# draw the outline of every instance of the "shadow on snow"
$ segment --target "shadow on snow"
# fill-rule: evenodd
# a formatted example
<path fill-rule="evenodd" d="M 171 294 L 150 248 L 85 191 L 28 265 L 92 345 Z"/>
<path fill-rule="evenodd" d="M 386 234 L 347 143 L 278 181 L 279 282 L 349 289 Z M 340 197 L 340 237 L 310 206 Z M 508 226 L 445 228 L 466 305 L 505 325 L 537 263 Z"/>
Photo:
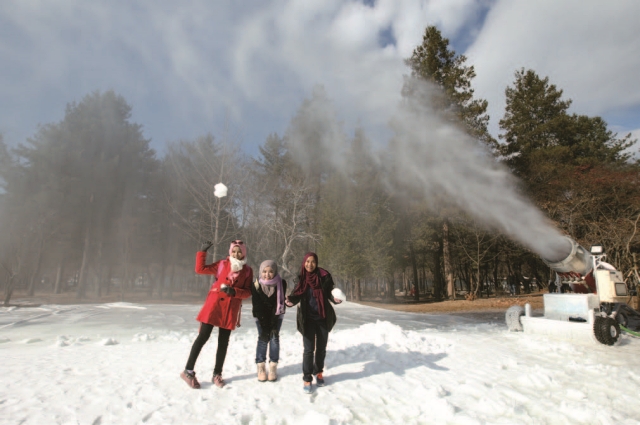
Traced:
<path fill-rule="evenodd" d="M 406 370 L 422 366 L 433 370 L 448 371 L 449 369 L 436 363 L 446 357 L 447 353 L 424 353 L 413 351 L 401 352 L 389 350 L 389 345 L 376 346 L 370 342 L 340 350 L 328 350 L 324 365 L 333 368 L 345 365 L 365 362 L 363 370 L 336 373 L 327 375 L 327 381 L 331 383 L 352 380 L 356 380 L 379 374 L 392 373 L 398 376 L 403 376 Z M 279 379 L 291 375 L 299 375 L 302 380 L 302 362 L 278 367 Z M 228 382 L 250 379 L 256 379 L 256 373 L 242 375 L 225 378 Z"/>

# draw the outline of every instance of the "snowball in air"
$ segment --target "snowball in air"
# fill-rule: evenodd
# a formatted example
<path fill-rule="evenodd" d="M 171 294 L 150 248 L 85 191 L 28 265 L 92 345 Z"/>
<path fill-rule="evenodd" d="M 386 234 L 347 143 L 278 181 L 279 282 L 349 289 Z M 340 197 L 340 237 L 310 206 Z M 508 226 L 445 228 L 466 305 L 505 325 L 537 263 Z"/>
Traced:
<path fill-rule="evenodd" d="M 346 299 L 346 295 L 338 288 L 334 288 L 331 292 L 334 298 L 334 299 L 338 299 L 342 301 L 345 301 Z"/>
<path fill-rule="evenodd" d="M 227 188 L 223 183 L 219 183 L 214 186 L 214 196 L 219 197 L 217 198 L 225 197 L 227 194 Z"/>

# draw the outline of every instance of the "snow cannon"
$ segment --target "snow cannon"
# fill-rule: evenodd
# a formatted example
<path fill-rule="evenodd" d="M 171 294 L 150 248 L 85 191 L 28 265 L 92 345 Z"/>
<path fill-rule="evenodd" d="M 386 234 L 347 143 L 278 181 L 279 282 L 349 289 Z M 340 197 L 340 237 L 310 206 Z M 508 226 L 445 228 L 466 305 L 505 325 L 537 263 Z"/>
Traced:
<path fill-rule="evenodd" d="M 544 311 L 542 316 L 533 314 L 530 304 L 523 306 L 512 306 L 507 311 L 505 317 L 509 331 L 521 331 L 525 333 L 538 334 L 587 343 L 613 345 L 618 341 L 621 329 L 632 332 L 640 330 L 640 313 L 627 304 L 631 299 L 630 293 L 621 272 L 602 260 L 606 256 L 601 245 L 593 245 L 588 251 L 571 238 L 566 238 L 568 243 L 560 258 L 542 259 L 555 273 L 555 282 L 550 283 L 550 292 L 543 295 Z"/>
<path fill-rule="evenodd" d="M 565 257 L 560 259 L 550 259 L 542 258 L 543 262 L 556 272 L 556 276 L 561 278 L 565 287 L 557 286 L 563 290 L 570 290 L 575 293 L 591 293 L 597 291 L 592 273 L 593 267 L 593 257 L 590 251 L 581 246 L 574 240 L 565 236 L 564 251 L 560 254 Z"/>

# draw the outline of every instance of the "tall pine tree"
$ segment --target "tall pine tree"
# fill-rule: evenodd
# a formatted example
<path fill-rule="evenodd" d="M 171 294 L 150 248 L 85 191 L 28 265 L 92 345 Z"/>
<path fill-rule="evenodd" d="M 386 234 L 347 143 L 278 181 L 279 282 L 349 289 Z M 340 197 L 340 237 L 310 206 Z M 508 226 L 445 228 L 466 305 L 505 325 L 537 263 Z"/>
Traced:
<path fill-rule="evenodd" d="M 449 40 L 443 37 L 440 31 L 434 26 L 428 26 L 425 30 L 422 43 L 414 49 L 412 56 L 405 61 L 411 70 L 411 75 L 430 82 L 441 89 L 441 93 L 435 94 L 428 101 L 432 102 L 435 110 L 442 113 L 454 115 L 456 119 L 463 123 L 467 132 L 492 148 L 494 147 L 495 141 L 488 131 L 489 116 L 487 114 L 488 101 L 474 98 L 474 90 L 471 86 L 476 74 L 473 66 L 465 65 L 467 58 L 463 55 L 457 55 L 455 51 L 449 48 Z M 416 92 L 410 80 L 407 80 L 403 88 L 403 95 L 410 96 Z"/>
<path fill-rule="evenodd" d="M 630 156 L 624 151 L 634 143 L 629 135 L 619 139 L 616 134 L 607 129 L 607 124 L 599 117 L 592 117 L 567 113 L 572 101 L 562 99 L 563 91 L 549 83 L 549 77 L 541 78 L 532 70 L 521 69 L 516 72 L 513 86 L 505 88 L 506 104 L 505 115 L 500 121 L 500 128 L 504 131 L 499 137 L 505 142 L 500 145 L 500 153 L 511 170 L 522 179 L 533 189 L 532 185 L 537 185 L 548 182 L 550 178 L 555 178 L 561 170 L 574 166 L 603 165 L 623 166 Z"/>
<path fill-rule="evenodd" d="M 495 141 L 488 131 L 489 117 L 486 112 L 488 104 L 486 100 L 474 98 L 474 91 L 471 85 L 476 74 L 473 66 L 466 66 L 466 56 L 457 54 L 449 46 L 449 42 L 435 26 L 428 26 L 425 30 L 422 43 L 414 49 L 412 55 L 406 62 L 410 69 L 412 78 L 406 79 L 403 88 L 403 96 L 408 97 L 424 96 L 425 91 L 418 88 L 422 80 L 431 83 L 437 89 L 427 91 L 429 97 L 419 100 L 429 105 L 429 109 L 454 125 L 458 125 L 465 131 L 491 149 L 495 149 Z M 449 238 L 451 212 L 442 211 L 441 240 L 443 266 L 449 299 L 455 297 L 454 280 Z M 412 253 L 411 258 L 417 258 Z"/>

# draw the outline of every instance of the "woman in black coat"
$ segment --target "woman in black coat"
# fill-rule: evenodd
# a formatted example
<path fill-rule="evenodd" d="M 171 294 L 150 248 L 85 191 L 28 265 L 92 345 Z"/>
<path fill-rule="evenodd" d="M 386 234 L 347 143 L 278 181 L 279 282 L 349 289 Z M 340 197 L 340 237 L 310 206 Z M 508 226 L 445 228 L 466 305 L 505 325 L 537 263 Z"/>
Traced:
<path fill-rule="evenodd" d="M 312 375 L 316 375 L 316 386 L 324 386 L 325 382 L 323 376 L 324 362 L 326 354 L 326 347 L 328 340 L 328 334 L 336 323 L 336 314 L 330 303 L 338 304 L 342 301 L 334 298 L 332 294 L 334 283 L 329 272 L 317 266 L 319 257 L 311 252 L 306 254 L 303 260 L 298 283 L 285 302 L 289 307 L 299 303 L 297 315 L 297 329 L 303 336 L 304 351 L 303 356 L 303 369 L 304 393 L 312 393 Z"/>
<path fill-rule="evenodd" d="M 267 260 L 261 263 L 259 271 L 259 277 L 251 287 L 252 303 L 252 311 L 258 331 L 258 338 L 256 352 L 256 359 L 258 380 L 262 382 L 268 380 L 274 382 L 277 378 L 277 364 L 279 360 L 279 333 L 286 309 L 284 304 L 287 284 L 278 274 L 277 265 L 274 261 Z M 266 364 L 267 348 L 269 348 L 269 370 L 267 377 Z"/>

